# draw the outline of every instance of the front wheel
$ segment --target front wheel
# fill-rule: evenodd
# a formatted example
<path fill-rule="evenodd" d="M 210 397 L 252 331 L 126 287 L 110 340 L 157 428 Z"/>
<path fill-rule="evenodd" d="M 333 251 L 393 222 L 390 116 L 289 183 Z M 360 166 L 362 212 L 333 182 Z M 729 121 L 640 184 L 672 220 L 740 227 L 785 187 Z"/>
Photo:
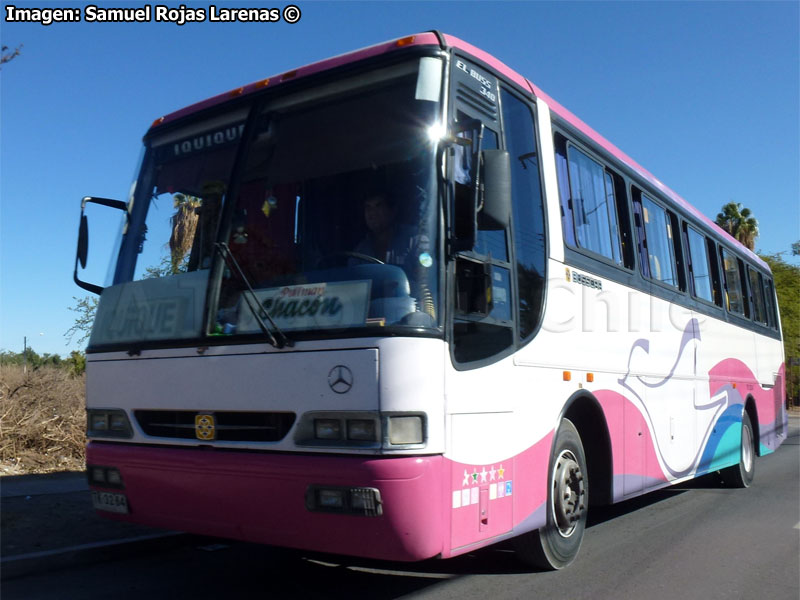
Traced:
<path fill-rule="evenodd" d="M 747 411 L 743 412 L 741 427 L 741 445 L 739 463 L 722 471 L 723 479 L 725 483 L 734 488 L 746 488 L 750 486 L 754 478 L 756 450 L 752 424 Z"/>
<path fill-rule="evenodd" d="M 588 504 L 588 482 L 585 456 L 579 433 L 571 421 L 564 419 L 558 429 L 554 443 L 548 478 L 549 484 L 547 504 L 547 518 L 546 525 L 538 530 L 519 536 L 516 543 L 518 557 L 526 564 L 548 570 L 562 569 L 572 563 L 579 551 L 585 528 Z"/>

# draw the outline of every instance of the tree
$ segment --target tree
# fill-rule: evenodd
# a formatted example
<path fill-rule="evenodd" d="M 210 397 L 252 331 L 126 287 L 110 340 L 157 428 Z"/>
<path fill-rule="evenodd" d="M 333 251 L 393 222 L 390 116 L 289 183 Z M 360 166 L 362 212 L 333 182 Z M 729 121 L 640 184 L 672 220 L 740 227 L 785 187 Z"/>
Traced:
<path fill-rule="evenodd" d="M 72 297 L 76 302 L 76 306 L 68 308 L 77 314 L 75 322 L 67 331 L 64 335 L 67 339 L 67 343 L 71 343 L 72 339 L 75 335 L 82 334 L 77 343 L 81 344 L 89 338 L 94 320 L 99 297 L 97 296 L 87 296 L 83 298 Z"/>
<path fill-rule="evenodd" d="M 800 240 L 798 240 L 798 241 L 792 244 L 792 255 L 800 255 Z"/>
<path fill-rule="evenodd" d="M 4 45 L 2 47 L 2 52 L 0 55 L 0 67 L 10 61 L 19 56 L 21 52 L 22 44 L 18 45 L 13 52 L 9 52 L 9 47 Z"/>
<path fill-rule="evenodd" d="M 722 207 L 722 212 L 718 213 L 715 223 L 749 249 L 753 250 L 755 246 L 755 242 L 759 234 L 758 226 L 758 222 L 752 215 L 751 211 L 747 208 L 743 208 L 741 203 L 730 202 Z"/>
<path fill-rule="evenodd" d="M 796 401 L 800 392 L 800 368 L 796 364 L 800 359 L 800 304 L 798 300 L 800 296 L 800 266 L 792 265 L 783 260 L 782 253 L 768 255 L 760 255 L 762 259 L 769 264 L 772 271 L 778 300 L 783 335 L 786 366 L 786 377 L 787 395 Z"/>
<path fill-rule="evenodd" d="M 171 257 L 171 273 L 176 274 L 186 269 L 185 261 L 192 247 L 199 219 L 198 211 L 203 201 L 199 198 L 179 193 L 173 195 L 173 204 L 176 212 L 171 219 L 172 231 L 169 242 Z"/>

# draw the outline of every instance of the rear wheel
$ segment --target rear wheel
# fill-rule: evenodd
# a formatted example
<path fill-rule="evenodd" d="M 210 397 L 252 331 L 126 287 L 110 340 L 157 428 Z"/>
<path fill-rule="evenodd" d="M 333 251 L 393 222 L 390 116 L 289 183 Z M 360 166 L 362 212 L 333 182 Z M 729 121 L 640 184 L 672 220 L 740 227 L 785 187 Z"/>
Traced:
<path fill-rule="evenodd" d="M 751 421 L 746 411 L 742 415 L 740 456 L 738 464 L 723 470 L 723 479 L 730 487 L 741 488 L 746 488 L 750 486 L 754 478 L 755 464 L 755 439 Z"/>
<path fill-rule="evenodd" d="M 547 524 L 538 530 L 519 536 L 516 543 L 518 557 L 526 564 L 539 568 L 550 570 L 560 569 L 569 565 L 577 556 L 582 540 L 586 522 L 588 502 L 588 478 L 583 446 L 578 432 L 571 421 L 563 419 L 555 438 L 549 470 L 549 484 L 547 504 Z"/>

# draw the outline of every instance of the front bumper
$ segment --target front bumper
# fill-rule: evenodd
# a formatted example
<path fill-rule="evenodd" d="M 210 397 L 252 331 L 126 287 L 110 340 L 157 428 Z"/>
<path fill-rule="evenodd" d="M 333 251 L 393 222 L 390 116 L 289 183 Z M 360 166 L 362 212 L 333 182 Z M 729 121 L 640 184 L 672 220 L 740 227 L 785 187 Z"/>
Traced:
<path fill-rule="evenodd" d="M 422 560 L 442 553 L 444 534 L 441 487 L 443 463 L 442 456 L 383 457 L 277 454 L 190 448 L 168 448 L 98 442 L 90 442 L 87 448 L 87 464 L 114 467 L 121 471 L 124 490 L 92 486 L 93 490 L 125 493 L 131 514 L 119 515 L 102 512 L 104 516 L 161 528 L 307 550 L 402 561 Z M 382 501 L 382 515 L 373 517 L 313 512 L 306 507 L 306 493 L 310 485 L 378 488 Z"/>

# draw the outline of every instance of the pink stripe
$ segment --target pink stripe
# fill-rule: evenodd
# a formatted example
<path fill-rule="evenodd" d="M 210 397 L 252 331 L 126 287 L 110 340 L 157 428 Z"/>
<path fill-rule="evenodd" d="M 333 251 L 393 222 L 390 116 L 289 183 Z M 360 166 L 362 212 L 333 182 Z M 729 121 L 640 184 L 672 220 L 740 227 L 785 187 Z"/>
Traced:
<path fill-rule="evenodd" d="M 784 378 L 785 366 L 781 365 L 779 372 L 779 384 L 771 388 L 766 389 L 761 387 L 751 369 L 740 360 L 731 358 L 721 362 L 709 371 L 709 383 L 711 396 L 715 395 L 722 387 L 736 384 L 736 390 L 744 401 L 748 396 L 752 396 L 755 401 L 759 425 L 763 428 L 773 427 L 777 419 L 783 417 L 777 413 L 785 396 Z"/>
<path fill-rule="evenodd" d="M 285 81 L 293 81 L 314 74 L 368 58 L 396 51 L 402 48 L 397 46 L 397 39 L 395 39 L 306 65 L 265 79 L 270 79 L 267 87 L 271 88 L 286 82 L 281 79 L 286 73 L 296 72 L 294 76 Z M 166 123 L 232 99 L 232 98 L 249 94 L 257 90 L 259 81 L 243 86 L 241 93 L 236 96 L 232 96 L 233 90 L 213 97 L 194 104 L 169 114 L 164 117 L 160 124 Z M 413 42 L 402 47 L 425 45 L 439 45 L 434 33 L 415 34 Z"/>

